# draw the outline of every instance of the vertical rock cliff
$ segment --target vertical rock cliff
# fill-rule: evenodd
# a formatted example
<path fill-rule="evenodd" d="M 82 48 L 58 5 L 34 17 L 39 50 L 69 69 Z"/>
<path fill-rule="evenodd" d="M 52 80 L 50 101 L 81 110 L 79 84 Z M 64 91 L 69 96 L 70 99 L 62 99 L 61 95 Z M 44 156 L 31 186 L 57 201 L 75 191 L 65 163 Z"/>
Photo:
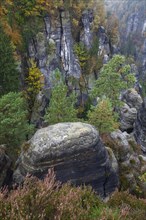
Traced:
<path fill-rule="evenodd" d="M 104 27 L 100 26 L 95 30 L 93 29 L 94 15 L 93 10 L 89 9 L 84 11 L 81 16 L 79 23 L 79 29 L 78 33 L 76 37 L 74 36 L 76 31 L 73 27 L 71 21 L 70 14 L 68 11 L 62 10 L 59 11 L 58 16 L 52 18 L 49 14 L 45 16 L 43 20 L 41 20 L 41 29 L 29 42 L 27 50 L 27 58 L 31 58 L 35 60 L 44 77 L 44 88 L 43 93 L 45 97 L 42 94 L 37 97 L 35 105 L 33 110 L 31 122 L 38 126 L 41 120 L 41 116 L 43 115 L 44 109 L 47 105 L 50 94 L 50 89 L 53 85 L 54 73 L 55 69 L 59 69 L 68 84 L 68 79 L 75 79 L 76 82 L 74 88 L 78 93 L 78 95 L 84 96 L 88 93 L 88 89 L 92 87 L 93 82 L 97 76 L 94 72 L 90 71 L 87 75 L 83 73 L 81 65 L 79 58 L 75 52 L 74 45 L 82 43 L 88 52 L 94 47 L 96 47 L 97 54 L 95 55 L 101 57 L 101 63 L 106 63 L 111 55 L 111 49 L 108 37 L 106 31 Z M 81 78 L 87 78 L 83 80 L 86 82 L 84 93 L 82 87 Z M 95 40 L 99 44 L 94 45 Z M 42 107 L 42 102 L 43 104 L 43 110 Z M 93 65 L 90 63 L 91 67 Z M 40 97 L 43 99 L 41 101 Z"/>
<path fill-rule="evenodd" d="M 120 44 L 121 52 L 126 55 L 133 55 L 138 65 L 141 72 L 145 72 L 146 70 L 146 4 L 145 0 L 141 0 L 141 1 L 137 0 L 131 1 L 133 0 L 113 1 L 115 0 L 111 1 L 106 0 L 105 3 L 106 1 L 107 10 L 117 15 L 119 19 L 120 42 Z"/>
<path fill-rule="evenodd" d="M 45 86 L 46 88 L 50 86 L 51 80 L 51 76 L 53 72 L 56 68 L 58 68 L 62 70 L 64 74 L 64 77 L 69 76 L 74 76 L 75 78 L 79 78 L 81 74 L 81 71 L 78 60 L 74 53 L 73 48 L 73 39 L 72 35 L 71 28 L 69 13 L 62 11 L 64 12 L 60 12 L 60 17 L 53 21 L 49 15 L 44 18 L 44 30 L 41 32 L 37 33 L 35 39 L 32 39 L 28 47 L 28 55 L 30 58 L 34 58 L 37 62 L 39 67 L 45 78 Z"/>
<path fill-rule="evenodd" d="M 54 20 L 48 15 L 44 17 L 43 26 L 42 31 L 36 34 L 36 36 L 29 42 L 28 49 L 28 57 L 36 60 L 40 69 L 43 74 L 45 78 L 45 87 L 49 87 L 51 82 L 51 76 L 56 68 L 59 68 L 63 73 L 65 78 L 71 76 L 77 79 L 79 79 L 81 75 L 81 67 L 79 63 L 79 60 L 77 56 L 74 51 L 74 44 L 78 42 L 82 42 L 86 47 L 88 51 L 93 45 L 93 36 L 99 40 L 99 53 L 105 56 L 111 54 L 108 38 L 105 32 L 104 27 L 100 27 L 98 33 L 95 33 L 92 28 L 92 24 L 94 19 L 93 10 L 87 10 L 83 12 L 80 23 L 81 29 L 79 35 L 79 39 L 74 39 L 72 33 L 77 31 L 73 29 L 70 20 L 70 15 L 68 11 L 61 11 L 58 17 Z"/>

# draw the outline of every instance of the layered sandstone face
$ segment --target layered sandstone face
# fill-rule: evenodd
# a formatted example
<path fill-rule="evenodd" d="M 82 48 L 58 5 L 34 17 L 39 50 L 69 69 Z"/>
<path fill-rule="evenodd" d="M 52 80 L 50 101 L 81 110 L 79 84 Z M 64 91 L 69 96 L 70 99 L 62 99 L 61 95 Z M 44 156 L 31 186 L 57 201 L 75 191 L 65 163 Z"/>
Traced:
<path fill-rule="evenodd" d="M 25 144 L 29 148 L 22 153 L 19 159 L 17 168 L 14 174 L 14 182 L 20 183 L 27 174 L 29 173 L 42 178 L 47 174 L 48 169 L 53 167 L 55 171 L 57 179 L 63 182 L 70 181 L 76 185 L 86 184 L 90 184 L 101 196 L 106 196 L 115 190 L 116 187 L 118 187 L 118 178 L 117 169 L 113 168 L 111 159 L 109 159 L 108 153 L 100 139 L 98 131 L 92 126 L 88 124 L 78 122 L 76 123 L 61 123 L 44 128 L 37 131 L 30 141 Z"/>

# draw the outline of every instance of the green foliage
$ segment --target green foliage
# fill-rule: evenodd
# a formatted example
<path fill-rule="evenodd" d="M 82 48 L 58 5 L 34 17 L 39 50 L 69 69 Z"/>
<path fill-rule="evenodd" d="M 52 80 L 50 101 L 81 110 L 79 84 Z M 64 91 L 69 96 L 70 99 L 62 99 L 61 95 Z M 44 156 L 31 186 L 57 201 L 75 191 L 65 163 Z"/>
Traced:
<path fill-rule="evenodd" d="M 7 13 L 8 20 L 11 16 L 12 20 L 11 22 L 16 21 L 18 25 L 23 25 L 29 17 L 31 17 L 41 15 L 41 13 L 44 9 L 43 3 L 44 5 L 45 1 L 41 0 L 33 0 L 29 1 L 25 0 L 18 1 L 20 0 L 6 0 L 4 6 Z"/>
<path fill-rule="evenodd" d="M 94 125 L 99 131 L 102 135 L 102 133 L 106 133 L 111 132 L 118 128 L 117 117 L 116 113 L 114 112 L 113 111 L 112 105 L 109 99 L 103 99 L 98 103 L 96 107 L 91 107 L 93 108 L 89 111 L 88 116 L 89 120 L 88 120 L 90 124 Z"/>
<path fill-rule="evenodd" d="M 77 121 L 77 115 L 76 117 L 77 112 L 74 107 L 75 106 L 76 98 L 75 94 L 73 92 L 71 95 L 67 96 L 68 87 L 61 81 L 52 89 L 52 94 L 49 106 L 47 110 L 46 111 L 45 117 L 44 117 L 46 122 L 50 123 L 48 124 L 53 124 L 61 122 L 72 122 Z"/>
<path fill-rule="evenodd" d="M 16 91 L 18 88 L 18 72 L 16 68 L 17 67 L 13 56 L 13 51 L 9 37 L 5 34 L 1 25 L 0 23 L 0 79 L 1 77 L 0 84 L 0 95 L 2 95 L 8 92 L 12 91 Z"/>
<path fill-rule="evenodd" d="M 5 144 L 9 147 L 16 147 L 20 145 L 26 138 L 26 134 L 27 136 L 32 130 L 32 126 L 29 125 L 27 119 L 27 114 L 26 105 L 23 98 L 22 99 L 21 93 L 17 93 L 11 92 L 6 95 L 2 96 L 0 100 L 0 144 Z"/>
<path fill-rule="evenodd" d="M 92 91 L 92 96 L 95 97 L 101 97 L 105 96 L 111 100 L 112 104 L 114 107 L 118 107 L 122 105 L 122 103 L 119 99 L 121 91 L 127 89 L 132 86 L 133 86 L 136 80 L 134 75 L 131 73 L 130 72 L 130 65 L 126 65 L 126 61 L 124 56 L 116 55 L 106 64 L 105 64 L 101 70 L 100 74 L 98 79 L 96 80 L 95 85 Z"/>

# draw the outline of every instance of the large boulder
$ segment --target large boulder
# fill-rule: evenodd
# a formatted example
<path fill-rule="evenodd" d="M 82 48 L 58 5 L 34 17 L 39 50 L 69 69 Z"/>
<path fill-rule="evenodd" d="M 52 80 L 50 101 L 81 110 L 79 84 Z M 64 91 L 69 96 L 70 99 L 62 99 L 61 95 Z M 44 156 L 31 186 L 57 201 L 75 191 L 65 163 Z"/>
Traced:
<path fill-rule="evenodd" d="M 100 139 L 98 131 L 92 126 L 88 124 L 78 122 L 76 123 L 61 123 L 44 128 L 37 131 L 30 141 L 27 142 L 25 151 L 22 152 L 18 162 L 17 168 L 14 174 L 13 178 L 16 183 L 20 183 L 27 174 L 28 173 L 32 174 L 42 179 L 46 173 L 47 174 L 48 169 L 53 167 L 56 174 L 56 178 L 62 182 L 70 181 L 76 185 L 85 184 L 89 184 L 103 197 L 109 194 L 115 190 L 118 186 L 118 180 L 117 169 L 113 168 L 113 161 L 111 162 L 109 158 L 108 153 Z"/>
<path fill-rule="evenodd" d="M 11 168 L 12 161 L 11 160 L 8 155 L 7 155 L 5 151 L 5 147 L 2 145 L 0 145 L 0 187 L 4 186 L 5 184 L 7 185 L 9 184 L 9 180 L 11 176 L 12 173 L 10 168 Z"/>

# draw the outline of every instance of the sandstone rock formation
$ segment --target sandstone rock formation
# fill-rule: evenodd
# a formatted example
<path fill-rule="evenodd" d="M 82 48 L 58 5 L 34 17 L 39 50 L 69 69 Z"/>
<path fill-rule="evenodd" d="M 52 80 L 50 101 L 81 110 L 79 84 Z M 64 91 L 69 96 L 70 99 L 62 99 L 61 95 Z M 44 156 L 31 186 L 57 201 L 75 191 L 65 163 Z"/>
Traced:
<path fill-rule="evenodd" d="M 121 122 L 120 127 L 122 131 L 127 131 L 128 133 L 132 132 L 134 128 L 134 124 L 136 120 L 137 116 L 137 112 L 140 107 L 141 107 L 142 103 L 143 102 L 141 97 L 135 89 L 129 89 L 123 93 L 122 98 L 122 99 L 125 103 L 123 107 L 121 108 L 121 112 L 120 116 Z"/>
<path fill-rule="evenodd" d="M 45 109 L 48 103 L 48 99 L 47 98 L 43 93 L 41 90 L 38 95 L 37 94 L 36 98 L 33 108 L 31 118 L 31 122 L 34 126 L 35 125 L 36 128 L 40 128 L 42 126 L 43 122 L 43 118 L 45 111 Z"/>
<path fill-rule="evenodd" d="M 61 44 L 61 54 L 62 62 L 66 77 L 67 76 L 72 76 L 78 79 L 80 78 L 81 74 L 81 68 L 79 64 L 79 62 L 76 56 L 75 55 L 73 48 L 73 41 L 71 29 L 70 18 L 69 12 L 63 12 L 61 13 L 62 25 L 62 34 L 61 39 L 62 37 Z"/>
<path fill-rule="evenodd" d="M 79 64 L 79 61 L 77 57 L 74 52 L 74 45 L 75 39 L 73 39 L 71 22 L 70 19 L 70 15 L 68 11 L 61 11 L 59 17 L 54 21 L 52 21 L 52 18 L 47 14 L 41 22 L 41 31 L 37 33 L 35 37 L 33 37 L 29 43 L 28 48 L 28 52 L 27 56 L 37 61 L 38 66 L 43 74 L 45 79 L 45 87 L 46 89 L 51 86 L 51 76 L 53 75 L 53 71 L 57 68 L 61 69 L 62 74 L 66 77 L 71 76 L 77 79 L 79 79 L 81 75 L 81 68 Z M 110 48 L 110 43 L 105 30 L 104 27 L 99 27 L 98 33 L 94 33 L 92 28 L 92 24 L 94 20 L 93 10 L 85 10 L 82 15 L 81 24 L 82 27 L 79 36 L 80 42 L 84 43 L 87 49 L 91 49 L 93 42 L 93 37 L 99 41 L 99 55 L 101 54 L 107 58 L 111 53 Z"/>
<path fill-rule="evenodd" d="M 141 97 L 135 89 L 134 88 L 132 89 L 128 89 L 128 90 L 124 92 L 123 97 L 122 97 L 124 102 L 128 104 L 130 108 L 136 108 L 138 110 L 141 106 L 143 101 Z"/>
<path fill-rule="evenodd" d="M 145 36 L 146 32 L 146 17 L 145 8 L 146 4 L 145 0 L 140 0 L 142 1 L 134 0 L 136 1 L 131 0 L 113 1 L 105 0 L 107 7 L 108 10 L 112 13 L 112 12 L 116 14 L 119 19 L 120 40 L 120 49 L 124 55 L 132 55 L 137 62 L 140 68 L 140 72 L 142 73 L 143 72 L 144 73 L 146 69 L 146 40 Z"/>
<path fill-rule="evenodd" d="M 116 163 L 114 157 L 111 163 L 107 151 L 104 146 L 100 139 L 99 134 L 96 129 L 92 126 L 88 124 L 78 122 L 76 123 L 61 123 L 44 128 L 37 131 L 30 141 L 26 143 L 26 147 L 29 147 L 28 150 L 22 152 L 18 162 L 17 168 L 15 172 L 13 177 L 15 182 L 20 183 L 26 175 L 28 173 L 32 174 L 41 178 L 47 173 L 48 169 L 54 167 L 56 174 L 57 179 L 63 182 L 70 181 L 76 185 L 85 184 L 90 184 L 102 197 L 106 196 L 115 190 L 118 185 L 118 176 L 116 166 L 112 165 Z"/>
<path fill-rule="evenodd" d="M 80 35 L 80 39 L 82 43 L 83 42 L 87 49 L 90 49 L 92 46 L 93 41 L 93 37 L 92 24 L 94 19 L 93 10 L 85 10 L 82 15 L 82 20 L 83 30 Z"/>
<path fill-rule="evenodd" d="M 137 114 L 137 110 L 135 108 L 131 108 L 126 104 L 125 103 L 121 110 L 121 115 L 120 119 L 121 119 L 120 129 L 124 131 L 124 130 L 129 131 L 127 130 L 131 131 L 133 130 L 135 119 L 136 121 Z"/>
<path fill-rule="evenodd" d="M 119 130 L 112 132 L 110 136 L 111 138 L 110 143 L 111 141 L 110 146 L 113 150 L 115 155 L 118 162 L 119 168 L 119 172 L 120 182 L 121 188 L 125 190 L 129 188 L 130 185 L 130 190 L 131 192 L 135 192 L 136 188 L 139 183 L 139 177 L 141 174 L 143 166 L 144 160 L 142 163 L 139 155 L 141 152 L 140 146 L 136 143 L 135 139 L 133 134 L 128 134 L 127 132 L 123 132 Z"/>
<path fill-rule="evenodd" d="M 135 125 L 135 136 L 137 141 L 141 146 L 143 152 L 146 153 L 146 100 L 145 98 L 141 108 L 139 109 L 137 119 Z"/>
<path fill-rule="evenodd" d="M 57 68 L 61 69 L 63 74 L 64 74 L 64 77 L 68 76 L 72 76 L 78 79 L 79 78 L 81 74 L 81 70 L 78 59 L 75 55 L 73 47 L 74 45 L 72 34 L 70 19 L 70 16 L 68 12 L 62 11 L 61 13 L 60 11 L 60 16 L 54 22 L 48 14 L 44 18 L 44 23 L 42 19 L 42 31 L 41 31 L 29 42 L 28 51 L 28 57 L 32 58 L 37 61 L 38 65 L 38 66 L 43 74 L 45 79 L 45 87 L 46 89 L 51 86 L 51 78 L 53 74 L 53 71 Z"/>

